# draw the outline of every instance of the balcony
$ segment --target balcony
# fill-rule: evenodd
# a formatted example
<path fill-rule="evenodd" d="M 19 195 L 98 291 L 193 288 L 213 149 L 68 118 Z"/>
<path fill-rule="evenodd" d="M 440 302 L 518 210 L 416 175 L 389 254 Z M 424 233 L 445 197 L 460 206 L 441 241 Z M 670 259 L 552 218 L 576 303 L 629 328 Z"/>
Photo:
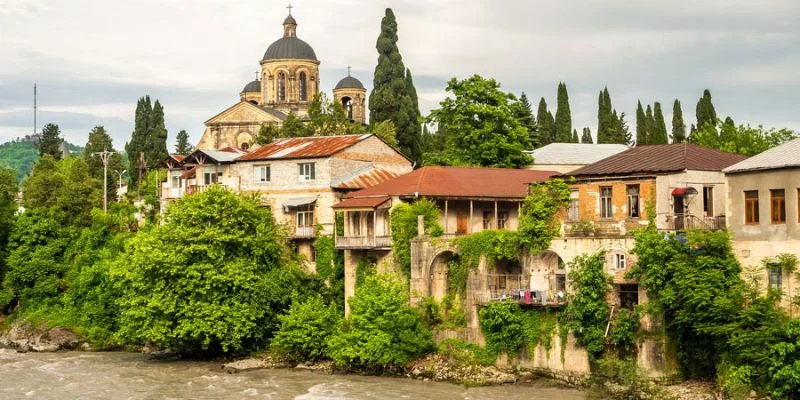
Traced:
<path fill-rule="evenodd" d="M 292 234 L 292 238 L 300 239 L 305 238 L 315 238 L 315 226 L 295 226 Z"/>
<path fill-rule="evenodd" d="M 480 303 L 485 304 L 497 301 L 512 301 L 522 305 L 526 305 L 544 307 L 559 307 L 565 304 L 565 294 L 563 291 L 543 290 L 529 290 L 527 282 L 521 274 L 488 274 L 489 290 L 481 296 Z"/>
<path fill-rule="evenodd" d="M 620 223 L 612 221 L 593 221 L 585 220 L 583 221 L 567 221 L 563 222 L 564 228 L 564 235 L 567 237 L 581 237 L 604 236 L 619 236 L 623 234 L 623 230 L 620 227 Z"/>
<path fill-rule="evenodd" d="M 390 249 L 392 244 L 390 236 L 336 236 L 335 243 L 337 249 Z"/>
<path fill-rule="evenodd" d="M 718 230 L 726 228 L 726 217 L 722 216 L 710 217 L 687 214 L 680 215 L 670 215 L 666 216 L 667 220 L 667 230 L 682 231 L 688 229 L 711 230 Z"/>

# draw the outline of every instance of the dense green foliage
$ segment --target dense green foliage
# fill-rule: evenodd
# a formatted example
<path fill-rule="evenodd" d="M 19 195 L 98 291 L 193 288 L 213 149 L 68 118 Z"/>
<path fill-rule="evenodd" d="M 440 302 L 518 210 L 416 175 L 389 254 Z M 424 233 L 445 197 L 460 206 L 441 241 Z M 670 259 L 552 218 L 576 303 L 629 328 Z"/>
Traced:
<path fill-rule="evenodd" d="M 655 102 L 653 111 L 654 115 L 652 130 L 650 138 L 650 144 L 665 144 L 669 143 L 668 135 L 666 126 L 660 102 Z"/>
<path fill-rule="evenodd" d="M 591 129 L 588 127 L 584 127 L 582 133 L 581 140 L 580 138 L 580 143 L 592 144 L 593 143 L 593 139 L 591 133 Z"/>
<path fill-rule="evenodd" d="M 742 125 L 736 126 L 730 118 L 716 124 L 708 123 L 693 133 L 690 139 L 695 144 L 728 152 L 751 156 L 762 152 L 798 137 L 797 133 L 787 129 L 766 129 L 762 126 L 754 127 Z"/>
<path fill-rule="evenodd" d="M 409 307 L 408 286 L 394 275 L 373 275 L 366 278 L 364 283 L 356 287 L 355 295 L 349 299 L 350 315 L 344 322 L 340 332 L 330 338 L 330 356 L 339 367 L 349 368 L 383 369 L 401 366 L 434 349 L 430 330 L 425 327 L 416 311 Z"/>
<path fill-rule="evenodd" d="M 568 95 L 566 85 L 565 83 L 559 82 L 557 94 L 557 108 L 555 116 L 554 129 L 555 142 L 568 143 L 572 142 L 572 121 Z"/>
<path fill-rule="evenodd" d="M 625 117 L 625 113 L 618 114 L 616 110 L 612 106 L 610 95 L 606 87 L 599 93 L 598 100 L 598 122 L 597 143 L 604 143 L 631 144 L 632 140 Z"/>
<path fill-rule="evenodd" d="M 286 314 L 278 316 L 280 326 L 271 342 L 271 348 L 278 353 L 293 361 L 316 361 L 326 356 L 328 347 L 327 342 L 331 336 L 338 331 L 341 320 L 339 313 L 335 305 L 329 304 L 319 295 L 314 295 L 302 302 L 294 302 Z"/>
<path fill-rule="evenodd" d="M 523 310 L 517 303 L 509 301 L 491 302 L 480 309 L 479 314 L 480 326 L 486 340 L 486 350 L 495 357 L 504 351 L 511 357 L 515 357 L 521 350 L 526 349 L 531 354 L 538 344 L 542 344 L 549 351 L 552 347 L 552 340 L 558 325 L 558 315 L 548 310 L 529 309 Z"/>
<path fill-rule="evenodd" d="M 61 146 L 64 140 L 61 134 L 61 130 L 57 124 L 47 123 L 43 128 L 37 143 L 37 147 L 39 151 L 39 156 L 49 155 L 57 160 L 61 159 L 63 155 L 61 150 Z"/>
<path fill-rule="evenodd" d="M 441 235 L 443 231 L 439 221 L 440 213 L 438 208 L 432 200 L 422 198 L 411 204 L 405 203 L 397 206 L 391 211 L 390 220 L 392 240 L 392 246 L 395 260 L 407 277 L 410 278 L 411 258 L 411 240 L 418 236 L 417 216 L 422 215 L 424 219 L 425 230 L 424 234 L 435 237 Z"/>
<path fill-rule="evenodd" d="M 183 155 L 187 155 L 192 151 L 192 146 L 189 142 L 189 134 L 184 130 L 180 130 L 176 136 L 175 154 Z"/>
<path fill-rule="evenodd" d="M 461 264 L 471 269 L 475 269 L 478 267 L 481 257 L 486 257 L 488 265 L 492 265 L 495 261 L 506 260 L 517 260 L 521 253 L 521 238 L 518 232 L 503 229 L 499 230 L 484 230 L 474 233 L 456 238 L 454 243 L 458 246 Z"/>
<path fill-rule="evenodd" d="M 530 141 L 531 148 L 536 148 L 541 147 L 542 142 L 538 134 L 536 121 L 533 114 L 532 106 L 526 94 L 522 92 L 519 98 L 519 101 L 513 104 L 515 116 L 522 126 L 527 130 Z"/>
<path fill-rule="evenodd" d="M 578 343 L 586 348 L 592 361 L 600 359 L 605 349 L 605 330 L 609 319 L 610 307 L 606 299 L 611 287 L 611 277 L 604 272 L 604 253 L 599 252 L 592 255 L 585 255 L 576 257 L 569 267 L 569 277 L 571 284 L 567 306 L 564 312 L 563 320 L 566 328 L 573 332 Z"/>
<path fill-rule="evenodd" d="M 149 95 L 139 99 L 136 106 L 134 128 L 131 139 L 125 146 L 125 150 L 129 157 L 129 163 L 127 167 L 131 185 L 137 188 L 141 173 L 145 170 L 155 169 L 168 155 L 167 144 L 167 131 L 165 127 L 163 105 L 157 100 L 152 106 Z M 143 153 L 144 159 L 144 165 L 140 166 L 140 157 Z"/>
<path fill-rule="evenodd" d="M 18 207 L 16 200 L 18 189 L 18 185 L 16 179 L 16 172 L 12 169 L 0 166 L 0 280 L 2 280 L 2 272 L 5 270 L 4 265 L 5 257 L 8 250 L 8 240 L 14 225 L 15 217 Z"/>
<path fill-rule="evenodd" d="M 98 152 L 110 151 L 114 152 L 109 158 L 107 173 L 107 198 L 109 202 L 116 200 L 117 188 L 119 185 L 119 173 L 125 170 L 121 155 L 114 150 L 112 138 L 108 134 L 103 126 L 96 126 L 90 131 L 87 143 L 81 156 L 86 162 L 91 176 L 101 182 L 102 182 L 104 174 L 104 167 L 102 159 Z"/>
<path fill-rule="evenodd" d="M 521 244 L 528 248 L 529 252 L 534 255 L 548 247 L 553 238 L 559 235 L 560 229 L 560 222 L 557 214 L 568 204 L 570 193 L 569 187 L 563 179 L 550 179 L 550 180 L 531 184 L 530 191 L 522 204 L 518 230 Z"/>
<path fill-rule="evenodd" d="M 551 143 L 555 141 L 555 121 L 554 117 L 547 107 L 547 104 L 543 96 L 539 102 L 537 110 L 537 128 L 538 144 L 540 147 Z"/>
<path fill-rule="evenodd" d="M 671 137 L 672 143 L 682 143 L 686 141 L 686 126 L 683 117 L 681 105 L 679 100 L 675 99 L 673 106 L 672 124 L 672 128 Z"/>
<path fill-rule="evenodd" d="M 411 75 L 404 65 L 397 44 L 398 39 L 396 18 L 392 10 L 388 7 L 381 22 L 381 31 L 376 44 L 376 48 L 378 52 L 378 62 L 374 71 L 373 88 L 369 96 L 369 114 L 372 125 L 389 120 L 393 122 L 396 128 L 398 143 L 402 152 L 418 163 L 422 161 L 421 147 L 421 124 L 419 108 Z"/>
<path fill-rule="evenodd" d="M 636 117 L 636 145 L 642 145 L 649 144 L 648 131 L 646 116 L 640 101 L 639 100 L 637 104 Z"/>
<path fill-rule="evenodd" d="M 531 147 L 529 132 L 516 117 L 519 109 L 515 95 L 500 90 L 500 84 L 493 79 L 485 79 L 477 74 L 460 81 L 454 78 L 448 82 L 447 91 L 453 95 L 440 102 L 440 108 L 432 111 L 431 120 L 436 122 L 441 130 L 447 131 L 447 146 L 445 152 L 446 163 L 452 165 L 467 165 L 518 168 L 528 164 L 533 160 L 524 151 Z"/>
<path fill-rule="evenodd" d="M 39 158 L 38 150 L 35 142 L 30 136 L 23 139 L 17 139 L 6 143 L 0 144 L 0 166 L 4 166 L 15 170 L 16 177 L 19 183 L 28 175 L 32 168 Z M 65 143 L 71 154 L 80 154 L 84 149 L 80 147 L 67 142 Z"/>
<path fill-rule="evenodd" d="M 696 107 L 696 116 L 697 122 L 695 127 L 699 130 L 703 130 L 710 125 L 716 125 L 718 121 L 717 114 L 714 105 L 713 106 L 711 95 L 709 90 L 705 89 L 702 97 L 698 101 Z"/>
<path fill-rule="evenodd" d="M 92 208 L 100 206 L 102 199 L 102 183 L 91 176 L 89 168 L 85 160 L 79 157 L 71 157 L 58 161 L 46 154 L 35 166 L 29 177 L 23 184 L 24 207 L 28 209 L 46 209 L 52 212 L 51 216 L 57 219 L 60 224 L 67 226 L 86 226 L 92 222 L 90 216 Z"/>

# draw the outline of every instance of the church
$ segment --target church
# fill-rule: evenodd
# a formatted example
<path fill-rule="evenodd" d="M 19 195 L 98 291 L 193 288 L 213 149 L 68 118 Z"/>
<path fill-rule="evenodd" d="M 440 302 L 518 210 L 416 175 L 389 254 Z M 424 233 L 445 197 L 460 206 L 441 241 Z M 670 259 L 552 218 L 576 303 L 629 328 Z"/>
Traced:
<path fill-rule="evenodd" d="M 312 46 L 297 36 L 297 22 L 291 14 L 291 5 L 289 14 L 283 22 L 283 36 L 269 45 L 260 62 L 260 71 L 258 79 L 247 83 L 239 94 L 240 101 L 206 121 L 203 135 L 196 148 L 210 150 L 232 147 L 246 150 L 252 146 L 261 126 L 265 124 L 280 125 L 291 112 L 302 120 L 308 119 L 308 106 L 320 90 L 319 61 Z M 348 76 L 341 79 L 333 90 L 333 100 L 343 105 L 349 119 L 362 123 L 366 123 L 366 90 L 359 80 L 351 76 L 348 71 Z"/>

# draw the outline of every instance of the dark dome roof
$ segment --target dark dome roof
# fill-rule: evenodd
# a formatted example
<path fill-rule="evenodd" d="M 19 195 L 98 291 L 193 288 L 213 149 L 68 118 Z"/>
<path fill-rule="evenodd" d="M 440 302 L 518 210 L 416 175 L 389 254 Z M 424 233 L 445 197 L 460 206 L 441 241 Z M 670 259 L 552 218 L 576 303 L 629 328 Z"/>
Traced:
<path fill-rule="evenodd" d="M 261 90 L 261 84 L 259 80 L 255 80 L 250 82 L 243 88 L 242 92 L 260 92 Z"/>
<path fill-rule="evenodd" d="M 334 89 L 353 88 L 364 89 L 362 82 L 355 78 L 351 76 L 347 76 L 338 82 Z"/>
<path fill-rule="evenodd" d="M 280 39 L 271 44 L 266 51 L 262 60 L 263 61 L 278 59 L 304 59 L 317 61 L 316 55 L 312 47 L 304 41 L 294 36 L 288 36 Z"/>
<path fill-rule="evenodd" d="M 296 21 L 291 14 L 287 16 L 288 17 L 284 20 L 283 24 L 293 24 L 297 25 L 297 23 Z"/>

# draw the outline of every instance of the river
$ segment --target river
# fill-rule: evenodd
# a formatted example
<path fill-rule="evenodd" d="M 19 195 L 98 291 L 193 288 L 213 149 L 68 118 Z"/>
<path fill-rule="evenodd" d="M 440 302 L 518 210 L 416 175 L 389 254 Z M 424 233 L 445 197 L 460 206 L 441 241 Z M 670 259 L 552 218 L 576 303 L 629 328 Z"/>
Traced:
<path fill-rule="evenodd" d="M 294 399 L 303 400 L 326 399 L 423 399 L 572 400 L 587 399 L 586 394 L 578 390 L 555 387 L 542 383 L 538 383 L 472 388 L 445 383 L 406 379 L 347 375 L 331 375 L 301 370 L 260 370 L 234 374 L 222 372 L 220 363 L 191 361 L 153 361 L 140 354 L 130 353 L 94 353 L 74 352 L 21 354 L 11 350 L 0 350 L 0 399 L 266 399 Z"/>

